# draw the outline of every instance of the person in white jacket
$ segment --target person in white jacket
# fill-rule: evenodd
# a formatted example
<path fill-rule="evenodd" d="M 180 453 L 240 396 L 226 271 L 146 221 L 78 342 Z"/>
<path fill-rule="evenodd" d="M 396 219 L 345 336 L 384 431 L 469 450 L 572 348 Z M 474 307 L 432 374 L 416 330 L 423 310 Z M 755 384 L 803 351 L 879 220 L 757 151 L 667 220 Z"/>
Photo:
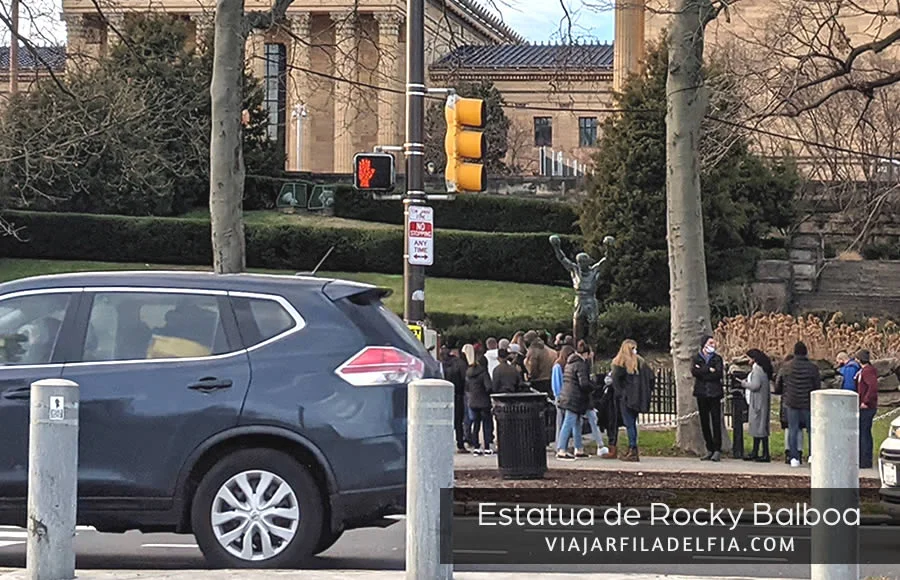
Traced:
<path fill-rule="evenodd" d="M 487 361 L 487 368 L 490 378 L 493 379 L 493 370 L 499 365 L 499 361 L 498 357 L 499 347 L 497 339 L 493 337 L 489 337 L 485 342 L 486 351 L 484 355 Z"/>

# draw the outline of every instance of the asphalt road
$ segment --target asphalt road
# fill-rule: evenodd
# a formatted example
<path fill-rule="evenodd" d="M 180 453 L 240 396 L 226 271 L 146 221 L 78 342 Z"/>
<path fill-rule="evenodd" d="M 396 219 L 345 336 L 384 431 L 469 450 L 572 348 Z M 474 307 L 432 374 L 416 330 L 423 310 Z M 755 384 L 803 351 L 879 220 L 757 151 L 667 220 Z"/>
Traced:
<path fill-rule="evenodd" d="M 202 569 L 207 567 L 191 536 L 168 534 L 141 534 L 137 532 L 122 534 L 101 534 L 90 529 L 79 528 L 76 537 L 77 565 L 79 569 Z M 457 565 L 458 571 L 494 571 L 519 572 L 679 574 L 705 576 L 716 578 L 740 576 L 762 578 L 810 578 L 809 566 L 758 563 L 754 564 L 738 564 L 726 562 L 710 562 L 693 565 L 676 566 L 670 565 L 535 566 L 519 565 Z M 366 529 L 347 532 L 335 546 L 310 563 L 309 569 L 400 570 L 404 568 L 405 544 L 405 526 L 401 517 L 397 523 L 385 529 Z M 25 567 L 26 533 L 24 529 L 0 526 L 0 567 Z M 861 566 L 862 576 L 900 578 L 900 565 Z"/>

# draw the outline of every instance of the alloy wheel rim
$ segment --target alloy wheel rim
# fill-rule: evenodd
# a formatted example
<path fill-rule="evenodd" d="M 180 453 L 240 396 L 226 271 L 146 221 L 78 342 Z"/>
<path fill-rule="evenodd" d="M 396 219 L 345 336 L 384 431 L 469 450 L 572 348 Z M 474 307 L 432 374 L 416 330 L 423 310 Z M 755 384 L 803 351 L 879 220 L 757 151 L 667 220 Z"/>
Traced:
<path fill-rule="evenodd" d="M 245 561 L 258 561 L 271 559 L 283 551 L 296 536 L 300 519 L 300 511 L 296 494 L 289 484 L 276 474 L 263 470 L 248 470 L 233 476 L 220 487 L 213 501 L 211 513 L 211 521 L 214 534 L 220 545 L 233 556 Z"/>

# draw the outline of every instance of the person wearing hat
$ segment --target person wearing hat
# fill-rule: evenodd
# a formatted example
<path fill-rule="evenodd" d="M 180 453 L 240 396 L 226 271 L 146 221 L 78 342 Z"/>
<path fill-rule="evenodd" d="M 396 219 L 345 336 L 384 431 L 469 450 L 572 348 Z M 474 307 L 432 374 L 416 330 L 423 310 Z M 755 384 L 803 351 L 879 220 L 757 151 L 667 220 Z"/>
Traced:
<path fill-rule="evenodd" d="M 857 359 L 862 367 L 857 376 L 857 388 L 859 397 L 859 439 L 860 447 L 859 456 L 859 468 L 873 468 L 873 451 L 874 443 L 872 435 L 872 427 L 878 404 L 878 375 L 877 370 L 871 363 L 869 350 L 861 350 L 857 355 Z"/>
<path fill-rule="evenodd" d="M 707 452 L 701 459 L 705 461 L 711 460 L 717 462 L 721 460 L 722 437 L 722 409 L 721 402 L 724 396 L 724 361 L 716 352 L 716 340 L 710 335 L 704 335 L 700 344 L 700 350 L 693 359 L 691 372 L 695 379 L 693 395 L 697 400 L 700 421 Z"/>

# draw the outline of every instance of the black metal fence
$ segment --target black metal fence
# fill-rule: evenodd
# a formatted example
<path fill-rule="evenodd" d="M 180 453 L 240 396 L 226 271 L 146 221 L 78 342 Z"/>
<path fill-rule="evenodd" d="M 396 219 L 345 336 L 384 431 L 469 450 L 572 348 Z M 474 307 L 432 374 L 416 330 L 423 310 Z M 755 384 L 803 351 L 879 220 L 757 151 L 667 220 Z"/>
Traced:
<path fill-rule="evenodd" d="M 655 385 L 651 396 L 649 412 L 639 415 L 639 425 L 647 427 L 656 425 L 660 428 L 674 428 L 679 414 L 677 408 L 677 394 L 674 370 L 669 367 L 655 370 Z M 726 395 L 723 401 L 723 413 L 727 427 L 732 429 L 732 398 L 728 394 L 728 380 L 726 380 Z M 609 372 L 608 368 L 600 367 L 596 369 L 600 376 Z"/>

